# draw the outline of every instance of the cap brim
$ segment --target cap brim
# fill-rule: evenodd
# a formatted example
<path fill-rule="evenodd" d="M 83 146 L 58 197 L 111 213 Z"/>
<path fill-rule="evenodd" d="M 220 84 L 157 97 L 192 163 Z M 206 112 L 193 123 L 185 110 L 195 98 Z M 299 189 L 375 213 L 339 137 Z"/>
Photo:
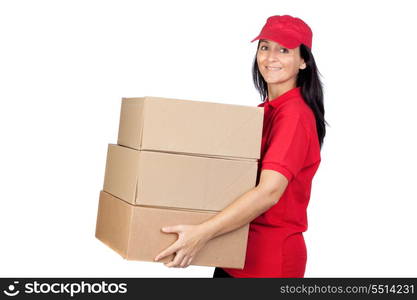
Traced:
<path fill-rule="evenodd" d="M 259 36 L 258 36 L 249 42 L 251 42 L 251 43 L 259 39 Z"/>
<path fill-rule="evenodd" d="M 278 34 L 271 35 L 265 34 L 261 34 L 263 35 L 258 35 L 256 38 L 251 41 L 252 42 L 256 40 L 264 39 L 271 40 L 280 44 L 287 48 L 291 49 L 295 48 L 301 44 L 299 42 L 288 37 L 282 34 L 276 35 Z"/>

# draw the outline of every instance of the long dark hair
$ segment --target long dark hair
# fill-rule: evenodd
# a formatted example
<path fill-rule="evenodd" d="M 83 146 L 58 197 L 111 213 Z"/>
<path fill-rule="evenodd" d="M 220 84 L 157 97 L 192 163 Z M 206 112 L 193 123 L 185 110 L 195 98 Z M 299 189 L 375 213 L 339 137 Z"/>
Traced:
<path fill-rule="evenodd" d="M 301 43 L 300 48 L 300 55 L 304 60 L 306 64 L 306 69 L 300 69 L 297 77 L 296 86 L 300 88 L 304 100 L 312 110 L 315 116 L 316 121 L 316 125 L 320 147 L 321 149 L 326 132 L 326 124 L 328 125 L 324 118 L 325 112 L 323 102 L 323 92 L 322 83 L 320 79 L 320 73 L 316 65 L 315 60 L 311 52 L 310 48 Z M 255 57 L 252 69 L 252 73 L 254 84 L 261 96 L 263 102 L 265 101 L 268 95 L 267 84 L 260 72 L 258 66 L 255 54 Z M 260 40 L 258 43 L 258 50 L 259 48 Z"/>

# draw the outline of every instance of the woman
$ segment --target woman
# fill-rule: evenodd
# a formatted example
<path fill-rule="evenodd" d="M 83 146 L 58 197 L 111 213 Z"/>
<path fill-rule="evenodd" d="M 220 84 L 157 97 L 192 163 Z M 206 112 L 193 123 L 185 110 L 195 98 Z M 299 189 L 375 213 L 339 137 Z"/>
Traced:
<path fill-rule="evenodd" d="M 187 267 L 198 252 L 210 239 L 250 223 L 245 265 L 243 269 L 216 268 L 213 277 L 304 277 L 307 256 L 305 244 L 302 233 L 307 230 L 307 216 L 306 211 L 310 196 L 312 179 L 318 168 L 321 160 L 320 151 L 325 134 L 325 127 L 322 86 L 311 50 L 312 44 L 312 32 L 308 25 L 300 19 L 287 15 L 269 17 L 260 34 L 252 41 L 259 40 L 256 56 L 253 67 L 253 77 L 255 85 L 264 100 L 258 107 L 264 107 L 264 118 L 260 164 L 256 186 L 241 196 L 214 217 L 199 225 L 180 225 L 163 228 L 163 232 L 179 234 L 177 241 L 156 256 L 155 261 L 175 252 L 174 260 L 165 265 L 169 267 Z"/>

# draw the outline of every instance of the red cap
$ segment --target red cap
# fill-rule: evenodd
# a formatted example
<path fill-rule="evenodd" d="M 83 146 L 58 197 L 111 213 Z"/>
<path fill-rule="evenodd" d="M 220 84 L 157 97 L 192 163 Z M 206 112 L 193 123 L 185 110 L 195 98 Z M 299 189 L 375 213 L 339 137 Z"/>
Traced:
<path fill-rule="evenodd" d="M 289 15 L 276 15 L 268 18 L 259 35 L 254 39 L 250 42 L 261 39 L 266 39 L 274 41 L 281 44 L 286 47 L 290 49 L 296 48 L 301 44 L 308 46 L 311 50 L 312 46 L 312 31 L 308 25 L 305 22 L 298 18 L 293 17 Z"/>

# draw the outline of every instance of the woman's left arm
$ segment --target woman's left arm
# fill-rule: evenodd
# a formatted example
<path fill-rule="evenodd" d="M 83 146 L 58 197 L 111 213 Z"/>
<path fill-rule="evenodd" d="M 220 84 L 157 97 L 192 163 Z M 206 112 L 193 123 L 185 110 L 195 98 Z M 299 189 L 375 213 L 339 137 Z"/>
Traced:
<path fill-rule="evenodd" d="M 259 184 L 242 195 L 220 212 L 208 220 L 198 225 L 179 225 L 161 228 L 164 233 L 178 233 L 178 240 L 156 256 L 155 261 L 174 253 L 176 254 L 172 262 L 164 264 L 168 267 L 187 267 L 196 255 L 205 245 L 211 239 L 220 235 L 234 230 L 250 222 L 276 204 L 288 185 L 288 180 L 285 176 L 278 172 L 273 170 L 262 170 L 261 173 Z"/>

